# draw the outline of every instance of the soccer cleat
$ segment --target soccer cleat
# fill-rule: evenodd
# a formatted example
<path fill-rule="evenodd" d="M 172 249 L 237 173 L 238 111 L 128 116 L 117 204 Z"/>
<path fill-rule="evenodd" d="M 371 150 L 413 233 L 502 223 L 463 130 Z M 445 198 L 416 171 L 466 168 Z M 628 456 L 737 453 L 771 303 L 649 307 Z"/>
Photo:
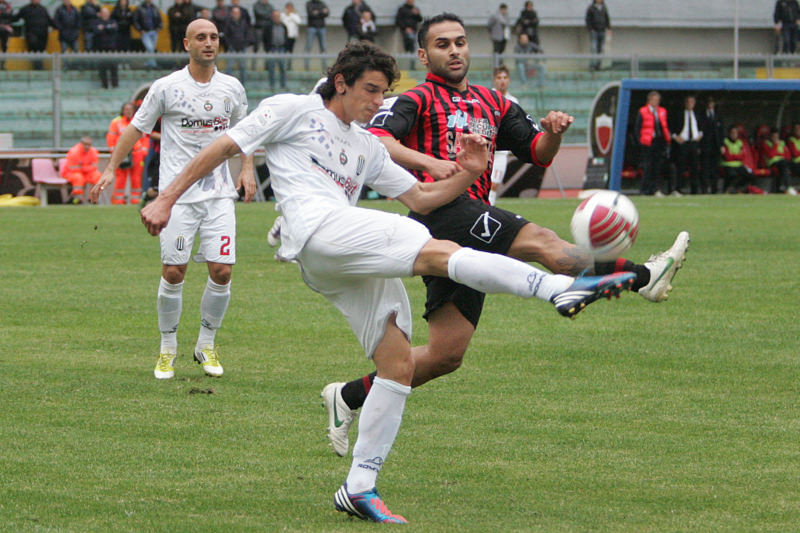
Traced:
<path fill-rule="evenodd" d="M 348 494 L 346 482 L 340 488 L 334 495 L 334 503 L 337 511 L 344 512 L 359 519 L 382 523 L 392 523 L 405 524 L 409 522 L 404 517 L 392 513 L 380 497 L 375 487 L 370 490 L 356 494 Z"/>
<path fill-rule="evenodd" d="M 154 371 L 155 379 L 170 379 L 174 377 L 174 363 L 177 358 L 177 355 L 173 353 L 160 353 L 157 359 L 157 362 Z"/>
<path fill-rule="evenodd" d="M 551 300 L 560 314 L 566 317 L 573 318 L 589 304 L 603 297 L 610 299 L 613 296 L 619 297 L 621 291 L 630 289 L 636 277 L 635 273 L 627 272 L 620 272 L 602 276 L 583 276 L 576 278 L 572 285 L 563 292 L 555 296 Z"/>
<path fill-rule="evenodd" d="M 220 377 L 223 373 L 223 369 L 219 361 L 217 350 L 216 346 L 208 345 L 202 348 L 195 346 L 194 354 L 194 358 L 197 363 L 202 365 L 203 369 L 207 375 L 214 377 Z"/>
<path fill-rule="evenodd" d="M 275 221 L 273 225 L 269 231 L 267 236 L 268 244 L 272 247 L 278 246 L 280 244 L 281 236 L 281 226 L 283 222 L 283 216 L 278 216 Z"/>
<path fill-rule="evenodd" d="M 341 397 L 341 389 L 346 383 L 330 383 L 323 388 L 321 395 L 323 399 L 323 406 L 327 409 L 329 418 L 328 435 L 330 441 L 336 454 L 343 457 L 347 455 L 349 448 L 349 429 L 356 416 L 356 411 L 350 409 Z"/>
<path fill-rule="evenodd" d="M 690 241 L 689 232 L 681 231 L 670 249 L 650 257 L 644 265 L 650 272 L 651 278 L 649 284 L 639 289 L 638 293 L 647 300 L 654 302 L 660 302 L 667 299 L 672 288 L 671 283 L 677 271 L 683 264 Z"/>

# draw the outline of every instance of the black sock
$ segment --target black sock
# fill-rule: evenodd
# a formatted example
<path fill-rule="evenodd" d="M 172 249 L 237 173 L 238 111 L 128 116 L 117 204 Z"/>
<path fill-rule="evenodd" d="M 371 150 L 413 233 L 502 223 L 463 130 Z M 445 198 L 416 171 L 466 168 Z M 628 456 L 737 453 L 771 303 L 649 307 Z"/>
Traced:
<path fill-rule="evenodd" d="M 621 258 L 611 262 L 595 262 L 595 274 L 600 275 L 605 275 L 623 271 L 634 272 L 637 276 L 631 289 L 636 292 L 641 288 L 646 286 L 650 281 L 650 271 L 643 265 L 637 264 L 625 259 Z"/>
<path fill-rule="evenodd" d="M 365 376 L 347 383 L 341 388 L 341 395 L 343 400 L 351 410 L 356 410 L 362 407 L 366 399 L 377 372 L 373 372 Z"/>

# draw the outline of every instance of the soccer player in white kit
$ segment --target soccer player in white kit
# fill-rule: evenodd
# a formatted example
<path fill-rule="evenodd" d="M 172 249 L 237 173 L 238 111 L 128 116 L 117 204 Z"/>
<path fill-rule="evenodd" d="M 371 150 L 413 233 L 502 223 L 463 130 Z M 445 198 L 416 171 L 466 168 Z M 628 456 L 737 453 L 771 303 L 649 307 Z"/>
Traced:
<path fill-rule="evenodd" d="M 617 294 L 635 278 L 633 273 L 615 274 L 596 281 L 589 297 L 582 282 L 571 277 L 550 274 L 514 259 L 461 247 L 452 242 L 433 239 L 425 226 L 405 216 L 355 207 L 363 184 L 412 208 L 426 213 L 454 199 L 487 168 L 486 140 L 476 134 L 461 135 L 460 170 L 449 179 L 423 184 L 394 162 L 378 139 L 356 124 L 368 122 L 382 104 L 384 92 L 400 77 L 395 60 L 370 42 L 349 43 L 328 72 L 328 79 L 314 95 L 278 95 L 264 100 L 247 118 L 201 152 L 157 199 L 141 211 L 142 220 L 152 235 L 158 234 L 169 222 L 170 209 L 185 190 L 218 164 L 238 152 L 250 153 L 260 146 L 265 147 L 278 209 L 283 215 L 280 256 L 297 261 L 307 285 L 324 296 L 344 314 L 366 353 L 376 365 L 377 376 L 363 407 L 351 467 L 346 480 L 333 497 L 336 509 L 367 521 L 405 523 L 405 518 L 390 511 L 377 493 L 376 480 L 398 432 L 414 372 L 410 346 L 412 324 L 410 306 L 401 277 L 425 274 L 448 277 L 487 293 L 501 292 L 558 302 L 561 297 L 577 302 L 589 302 L 604 294 Z"/>
<path fill-rule="evenodd" d="M 230 282 L 232 266 L 236 261 L 236 231 L 234 201 L 239 184 L 245 188 L 245 198 L 248 202 L 256 191 L 252 156 L 243 157 L 239 183 L 235 186 L 226 161 L 210 170 L 174 206 L 170 223 L 160 235 L 162 272 L 157 299 L 158 321 L 161 334 L 161 345 L 154 372 L 156 379 L 168 379 L 174 377 L 174 363 L 177 357 L 177 331 L 181 313 L 183 283 L 195 236 L 200 235 L 200 247 L 194 260 L 207 263 L 209 276 L 201 302 L 201 324 L 193 356 L 208 375 L 217 377 L 224 374 L 215 343 L 216 331 L 221 325 L 230 300 Z M 124 131 L 98 184 L 92 189 L 91 198 L 96 202 L 102 190 L 110 183 L 116 169 L 142 133 L 150 133 L 158 119 L 162 119 L 160 186 L 166 188 L 195 155 L 247 115 L 247 100 L 244 88 L 236 78 L 217 71 L 215 61 L 219 47 L 219 34 L 215 24 L 206 20 L 195 20 L 187 27 L 184 45 L 189 54 L 188 66 L 154 82 L 131 123 Z"/>
<path fill-rule="evenodd" d="M 497 190 L 502 183 L 506 172 L 508 161 L 509 151 L 505 150 L 496 150 L 494 156 L 492 168 L 491 181 L 492 185 L 488 197 L 490 205 L 495 205 L 497 198 Z M 501 64 L 493 70 L 493 88 L 508 100 L 513 102 L 519 105 L 519 100 L 507 91 L 510 83 L 510 76 L 508 68 Z"/>

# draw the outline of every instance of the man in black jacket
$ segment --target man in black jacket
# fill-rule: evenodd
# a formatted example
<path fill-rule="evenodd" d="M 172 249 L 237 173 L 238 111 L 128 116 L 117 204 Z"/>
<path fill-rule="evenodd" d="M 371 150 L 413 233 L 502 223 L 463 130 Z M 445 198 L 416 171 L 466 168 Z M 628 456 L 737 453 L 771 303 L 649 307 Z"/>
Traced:
<path fill-rule="evenodd" d="M 30 0 L 30 3 L 22 7 L 17 14 L 13 17 L 12 21 L 15 22 L 21 19 L 24 23 L 24 32 L 28 51 L 33 52 L 45 52 L 47 44 L 49 27 L 56 27 L 47 10 L 40 4 L 40 0 Z M 43 70 L 43 62 L 40 60 L 31 61 L 35 70 Z"/>
<path fill-rule="evenodd" d="M 798 37 L 798 24 L 800 24 L 800 7 L 797 0 L 777 0 L 775 6 L 773 17 L 775 25 L 776 32 L 781 36 L 783 53 L 795 54 Z"/>
<path fill-rule="evenodd" d="M 99 16 L 95 22 L 93 30 L 94 32 L 94 49 L 99 52 L 112 52 L 117 50 L 117 39 L 119 28 L 117 21 L 111 18 L 111 13 L 107 7 L 102 7 L 99 13 Z M 99 74 L 103 88 L 114 88 L 118 87 L 118 72 L 117 61 L 113 59 L 103 59 L 98 62 L 98 68 Z"/>
<path fill-rule="evenodd" d="M 714 96 L 708 96 L 707 101 L 707 108 L 700 118 L 702 123 L 701 127 L 703 134 L 701 141 L 701 172 L 700 177 L 702 192 L 717 194 L 719 176 L 719 165 L 724 134 L 723 125 L 723 120 L 715 104 Z"/>
<path fill-rule="evenodd" d="M 406 0 L 406 2 L 399 7 L 396 16 L 396 26 L 400 29 L 403 39 L 404 52 L 409 53 L 415 53 L 417 49 L 417 31 L 419 26 L 422 21 L 422 17 L 419 10 L 414 4 L 414 0 Z"/>
<path fill-rule="evenodd" d="M 606 35 L 611 33 L 610 18 L 604 0 L 593 0 L 586 12 L 585 21 L 590 34 L 590 40 L 591 52 L 598 55 L 602 54 L 604 46 Z M 598 70 L 600 66 L 600 60 L 591 62 L 590 68 L 593 70 Z"/>
<path fill-rule="evenodd" d="M 352 3 L 347 6 L 344 11 L 342 17 L 343 26 L 346 31 L 348 41 L 356 41 L 362 39 L 361 24 L 361 15 L 366 11 L 372 12 L 368 5 L 361 0 L 352 0 Z"/>
<path fill-rule="evenodd" d="M 73 52 L 78 52 L 78 39 L 81 26 L 80 14 L 76 8 L 72 5 L 71 0 L 63 0 L 62 5 L 57 8 L 53 18 L 55 26 L 59 34 L 59 40 L 61 48 L 61 53 L 65 53 L 68 49 Z"/>
<path fill-rule="evenodd" d="M 94 30 L 97 19 L 98 20 L 101 7 L 97 1 L 98 0 L 87 0 L 81 8 L 81 27 L 84 33 L 84 47 L 86 51 L 91 51 L 95 50 L 94 41 Z"/>
<path fill-rule="evenodd" d="M 326 24 L 325 20 L 329 15 L 329 10 L 326 4 L 321 0 L 310 0 L 306 2 L 307 22 L 307 40 L 305 50 L 306 53 L 311 52 L 312 44 L 316 37 L 319 45 L 320 53 L 324 54 L 326 50 Z M 306 70 L 309 70 L 309 61 L 306 57 L 305 64 Z M 323 59 L 322 65 L 324 70 L 326 70 L 326 63 Z"/>

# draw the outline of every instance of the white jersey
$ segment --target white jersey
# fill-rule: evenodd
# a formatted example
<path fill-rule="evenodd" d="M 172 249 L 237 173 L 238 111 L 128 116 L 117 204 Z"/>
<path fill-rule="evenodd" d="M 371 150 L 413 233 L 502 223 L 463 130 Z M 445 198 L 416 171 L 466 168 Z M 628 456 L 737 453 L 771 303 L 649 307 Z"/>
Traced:
<path fill-rule="evenodd" d="M 493 171 L 491 177 L 492 183 L 502 183 L 507 166 L 510 151 L 504 150 L 499 150 L 494 152 L 493 163 Z M 509 93 L 505 93 L 504 98 L 514 103 L 519 104 L 518 99 Z M 499 93 L 495 88 L 494 90 Z"/>
<path fill-rule="evenodd" d="M 285 216 L 285 224 L 281 229 L 281 257 L 293 260 L 309 238 L 331 212 L 346 206 L 355 205 L 364 184 L 389 197 L 396 197 L 408 191 L 418 182 L 415 178 L 392 160 L 382 143 L 373 135 L 354 123 L 345 124 L 326 108 L 320 95 L 298 95 L 282 94 L 263 100 L 258 107 L 227 134 L 245 154 L 250 154 L 260 146 L 264 145 L 273 188 L 277 202 L 276 209 Z M 347 232 L 348 228 L 341 228 L 341 232 Z"/>
<path fill-rule="evenodd" d="M 161 128 L 160 189 L 166 188 L 191 160 L 205 147 L 247 115 L 247 103 L 245 89 L 236 78 L 215 70 L 209 83 L 201 84 L 192 78 L 187 67 L 157 80 L 151 86 L 141 106 L 137 111 L 131 123 L 142 132 L 150 133 L 160 116 L 162 120 Z M 178 199 L 177 203 L 193 203 L 215 198 L 237 198 L 237 192 L 226 161 L 207 176 L 195 183 Z"/>

